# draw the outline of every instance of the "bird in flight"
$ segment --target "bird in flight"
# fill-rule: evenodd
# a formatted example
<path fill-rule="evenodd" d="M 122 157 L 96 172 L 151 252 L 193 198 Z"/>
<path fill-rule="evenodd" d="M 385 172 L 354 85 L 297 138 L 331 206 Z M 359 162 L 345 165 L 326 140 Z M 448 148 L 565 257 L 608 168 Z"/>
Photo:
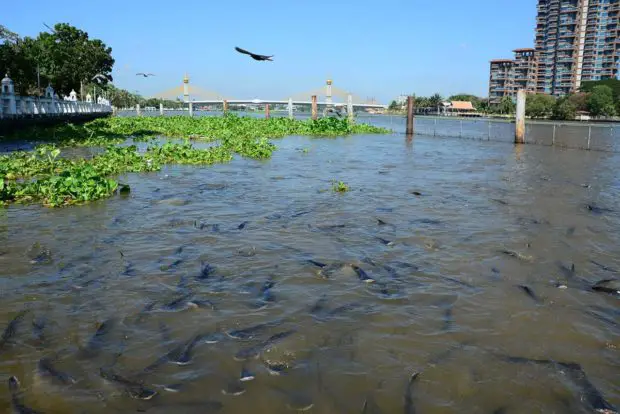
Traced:
<path fill-rule="evenodd" d="M 142 75 L 144 77 L 155 76 L 154 74 L 150 73 L 136 73 L 136 76 Z"/>
<path fill-rule="evenodd" d="M 102 83 L 103 81 L 107 81 L 106 82 L 111 80 L 108 76 L 100 74 L 97 74 L 91 79 L 98 82 L 96 83 Z"/>
<path fill-rule="evenodd" d="M 261 61 L 272 61 L 272 59 L 273 55 L 270 56 L 255 54 L 243 49 L 239 48 L 240 47 L 235 47 L 235 50 L 239 52 L 240 53 L 250 55 L 254 60 Z"/>

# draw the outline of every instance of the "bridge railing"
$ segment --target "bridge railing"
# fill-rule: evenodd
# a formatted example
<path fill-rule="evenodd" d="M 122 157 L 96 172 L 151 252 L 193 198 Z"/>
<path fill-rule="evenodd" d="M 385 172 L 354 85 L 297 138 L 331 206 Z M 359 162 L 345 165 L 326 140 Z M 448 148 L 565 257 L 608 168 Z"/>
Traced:
<path fill-rule="evenodd" d="M 106 100 L 100 100 L 101 103 L 78 101 L 76 93 L 73 90 L 68 99 L 61 99 L 56 95 L 51 87 L 46 88 L 45 97 L 20 96 L 15 94 L 12 81 L 7 77 L 2 80 L 0 94 L 0 119 L 11 119 L 25 117 L 36 117 L 66 115 L 76 115 L 96 113 L 112 113 L 112 108 Z"/>

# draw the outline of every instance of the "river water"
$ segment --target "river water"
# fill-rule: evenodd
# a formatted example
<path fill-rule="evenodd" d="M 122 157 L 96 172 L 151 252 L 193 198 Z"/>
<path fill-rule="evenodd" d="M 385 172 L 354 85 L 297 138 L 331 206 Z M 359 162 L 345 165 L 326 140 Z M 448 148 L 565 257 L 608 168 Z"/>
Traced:
<path fill-rule="evenodd" d="M 27 309 L 9 342 L 0 349 L 0 381 L 5 385 L 12 374 L 21 379 L 21 403 L 45 413 L 206 413 L 284 413 L 299 410 L 320 413 L 588 413 L 607 404 L 620 406 L 618 298 L 588 288 L 601 279 L 615 278 L 620 267 L 619 154 L 529 145 L 517 147 L 505 143 L 417 137 L 411 140 L 396 134 L 327 139 L 289 137 L 275 142 L 279 148 L 268 161 L 238 160 L 206 168 L 170 166 L 158 173 L 124 175 L 120 180 L 131 184 L 132 194 L 77 207 L 50 209 L 37 206 L 12 206 L 0 211 L 0 321 L 2 329 L 22 310 Z M 75 380 L 66 384 L 37 367 L 42 357 Z M 0 412 L 9 411 L 11 398 L 7 386 L 0 387 Z M 341 194 L 331 191 L 331 180 L 343 180 L 351 190 Z M 159 393 L 148 401 L 129 397 L 135 391 Z M 239 381 L 242 369 L 253 374 L 253 381 Z M 195 337 L 193 352 L 179 352 Z M 420 373 L 408 388 L 408 381 L 414 372 Z M 248 350 L 245 361 L 234 360 Z"/>

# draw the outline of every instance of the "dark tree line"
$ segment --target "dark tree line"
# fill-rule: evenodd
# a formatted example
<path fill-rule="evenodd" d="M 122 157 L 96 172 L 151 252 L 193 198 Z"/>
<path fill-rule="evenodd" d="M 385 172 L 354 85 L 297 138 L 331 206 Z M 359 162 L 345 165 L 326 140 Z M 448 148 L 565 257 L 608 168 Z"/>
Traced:
<path fill-rule="evenodd" d="M 113 80 L 111 74 L 114 63 L 111 53 L 112 49 L 98 39 L 91 39 L 87 33 L 66 23 L 57 23 L 50 32 L 41 32 L 36 38 L 26 37 L 22 38 L 0 25 L 0 71 L 3 75 L 7 72 L 15 84 L 17 92 L 21 94 L 36 95 L 40 93 L 38 85 L 43 89 L 49 84 L 60 94 L 67 95 L 72 89 L 79 92 L 81 85 L 91 83 L 94 77 L 99 74 L 97 81 L 102 87 Z"/>

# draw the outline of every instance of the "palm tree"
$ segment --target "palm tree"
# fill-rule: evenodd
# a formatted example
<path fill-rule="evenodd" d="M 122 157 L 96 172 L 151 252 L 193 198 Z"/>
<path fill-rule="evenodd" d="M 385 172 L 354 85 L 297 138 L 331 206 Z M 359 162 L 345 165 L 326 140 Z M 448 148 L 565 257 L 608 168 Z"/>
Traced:
<path fill-rule="evenodd" d="M 438 93 L 436 93 L 430 97 L 429 100 L 429 106 L 437 108 L 436 109 L 438 114 L 439 112 L 439 107 L 441 104 L 443 100 L 442 96 Z"/>

